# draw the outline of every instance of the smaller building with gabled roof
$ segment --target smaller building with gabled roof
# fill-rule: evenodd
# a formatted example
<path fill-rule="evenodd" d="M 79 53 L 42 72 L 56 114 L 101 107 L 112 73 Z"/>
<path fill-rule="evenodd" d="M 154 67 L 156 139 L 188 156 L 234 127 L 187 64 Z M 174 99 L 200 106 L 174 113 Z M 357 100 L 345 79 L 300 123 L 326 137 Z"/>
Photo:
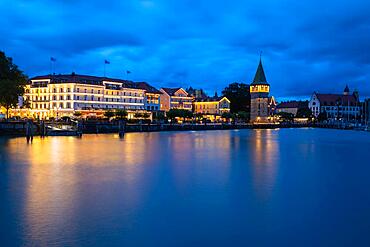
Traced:
<path fill-rule="evenodd" d="M 223 115 L 221 114 L 230 112 L 230 100 L 226 97 L 221 96 L 223 97 L 207 97 L 202 99 L 198 99 L 194 101 L 194 113 L 206 114 L 211 115 Z"/>
<path fill-rule="evenodd" d="M 295 117 L 299 109 L 309 108 L 308 107 L 308 101 L 285 101 L 287 102 L 283 102 L 279 103 L 276 107 L 276 111 L 277 113 L 284 112 L 293 114 Z"/>
<path fill-rule="evenodd" d="M 193 96 L 189 95 L 187 91 L 182 88 L 162 88 L 159 90 L 163 93 L 161 96 L 161 104 L 160 109 L 163 111 L 168 111 L 171 109 L 183 109 L 187 110 L 192 111 Z"/>

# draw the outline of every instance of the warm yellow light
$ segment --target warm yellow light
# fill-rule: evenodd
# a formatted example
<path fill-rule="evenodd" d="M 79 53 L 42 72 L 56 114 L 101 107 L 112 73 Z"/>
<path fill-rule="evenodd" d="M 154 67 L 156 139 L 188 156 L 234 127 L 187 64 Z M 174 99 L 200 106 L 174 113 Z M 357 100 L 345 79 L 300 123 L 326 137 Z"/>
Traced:
<path fill-rule="evenodd" d="M 263 92 L 268 93 L 269 91 L 269 86 L 267 85 L 251 85 L 250 88 L 250 92 Z"/>

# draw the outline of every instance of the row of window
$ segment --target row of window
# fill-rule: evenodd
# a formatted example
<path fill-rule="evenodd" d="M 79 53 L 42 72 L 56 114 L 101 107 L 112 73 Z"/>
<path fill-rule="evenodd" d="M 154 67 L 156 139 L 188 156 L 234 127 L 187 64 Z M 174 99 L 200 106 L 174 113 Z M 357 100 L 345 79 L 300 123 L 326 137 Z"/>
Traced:
<path fill-rule="evenodd" d="M 85 104 L 77 103 L 76 105 L 76 109 L 82 109 L 80 110 L 91 109 L 120 109 L 137 110 L 142 110 L 145 108 L 142 106 L 129 106 L 115 105 L 103 104 L 105 105 L 95 104 Z"/>
<path fill-rule="evenodd" d="M 103 97 L 98 97 L 92 96 L 88 97 L 87 95 L 83 96 L 80 96 L 78 95 L 74 97 L 74 100 L 82 100 L 97 101 L 116 102 L 138 103 L 143 103 L 143 99 L 131 98 L 121 98 L 123 99 L 117 98 L 105 98 L 105 101 Z M 60 95 L 59 97 L 55 95 L 53 95 L 52 100 L 56 101 L 57 100 L 61 100 L 59 101 L 66 100 L 70 100 L 73 98 L 69 95 L 65 95 L 67 96 Z M 45 96 L 33 96 L 32 99 L 34 101 L 49 101 L 49 97 Z M 27 99 L 30 100 L 29 96 Z M 159 104 L 158 100 L 156 103 Z"/>
<path fill-rule="evenodd" d="M 359 107 L 353 107 L 343 106 L 345 107 L 339 106 L 339 111 L 359 111 Z M 326 106 L 328 107 L 322 107 L 323 110 L 330 111 L 337 111 L 338 109 L 338 107 L 330 106 L 332 107 Z"/>
<path fill-rule="evenodd" d="M 130 92 L 122 91 L 124 92 L 116 91 L 105 91 L 105 94 L 108 95 L 120 95 L 127 96 L 142 97 L 143 95 L 142 93 L 132 92 L 128 91 Z M 93 94 L 95 93 L 100 95 L 101 91 L 100 89 L 89 89 L 89 90 L 85 88 L 83 90 L 79 88 L 76 88 L 76 92 L 92 93 Z M 52 92 L 55 93 L 66 93 L 73 92 L 73 88 L 53 88 Z M 43 93 L 49 93 L 48 89 L 44 88 L 46 89 L 37 89 L 32 92 L 38 94 Z M 29 91 L 27 90 L 26 92 L 28 93 Z"/>
<path fill-rule="evenodd" d="M 159 110 L 159 107 L 157 106 L 147 106 L 147 110 Z"/>
<path fill-rule="evenodd" d="M 132 106 L 112 105 L 106 104 L 102 105 L 98 104 L 91 104 L 77 103 L 76 102 L 75 107 L 81 109 L 86 107 L 90 108 L 99 109 L 110 109 L 108 108 L 115 109 L 119 108 L 122 109 L 144 109 L 144 107 L 142 106 Z M 43 109 L 47 110 L 54 109 L 56 110 L 61 109 L 70 109 L 74 108 L 70 106 L 74 106 L 69 102 L 63 103 L 55 103 L 55 102 L 51 104 L 33 104 L 32 108 L 36 109 L 40 109 L 43 110 Z M 147 109 L 149 110 L 158 110 L 158 106 L 154 107 L 153 106 L 150 108 Z"/>

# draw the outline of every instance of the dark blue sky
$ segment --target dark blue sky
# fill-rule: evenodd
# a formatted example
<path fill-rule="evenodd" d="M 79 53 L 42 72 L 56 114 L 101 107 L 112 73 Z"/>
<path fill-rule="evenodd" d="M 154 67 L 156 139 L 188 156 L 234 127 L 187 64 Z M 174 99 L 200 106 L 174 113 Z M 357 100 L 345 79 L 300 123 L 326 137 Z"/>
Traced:
<path fill-rule="evenodd" d="M 370 96 L 370 1 L 314 1 L 281 0 L 271 1 L 173 1 L 128 0 L 90 1 L 71 0 L 57 1 L 1 0 L 0 5 L 0 49 L 5 51 L 30 76 L 50 73 L 50 55 L 57 58 L 55 73 L 68 73 L 72 72 L 95 75 L 103 75 L 103 62 L 105 58 L 111 62 L 107 67 L 107 75 L 113 77 L 126 78 L 126 70 L 132 71 L 128 78 L 134 80 L 147 81 L 157 87 L 164 86 L 200 87 L 212 93 L 216 90 L 220 91 L 229 83 L 234 81 L 248 83 L 252 81 L 259 60 L 259 52 L 263 50 L 263 59 L 266 76 L 272 87 L 272 94 L 279 98 L 308 96 L 315 90 L 322 92 L 341 92 L 347 83 L 351 89 L 357 88 L 362 96 Z"/>

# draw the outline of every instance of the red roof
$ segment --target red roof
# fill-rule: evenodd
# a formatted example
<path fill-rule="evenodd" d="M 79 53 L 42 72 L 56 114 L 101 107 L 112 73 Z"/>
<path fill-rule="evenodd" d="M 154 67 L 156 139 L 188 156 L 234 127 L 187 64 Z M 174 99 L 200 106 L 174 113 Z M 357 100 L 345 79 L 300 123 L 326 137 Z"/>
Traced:
<path fill-rule="evenodd" d="M 358 103 L 358 99 L 353 95 L 333 94 L 316 94 L 317 97 L 320 102 L 321 105 L 328 106 L 332 106 L 337 105 L 337 103 L 341 105 L 355 105 Z"/>

